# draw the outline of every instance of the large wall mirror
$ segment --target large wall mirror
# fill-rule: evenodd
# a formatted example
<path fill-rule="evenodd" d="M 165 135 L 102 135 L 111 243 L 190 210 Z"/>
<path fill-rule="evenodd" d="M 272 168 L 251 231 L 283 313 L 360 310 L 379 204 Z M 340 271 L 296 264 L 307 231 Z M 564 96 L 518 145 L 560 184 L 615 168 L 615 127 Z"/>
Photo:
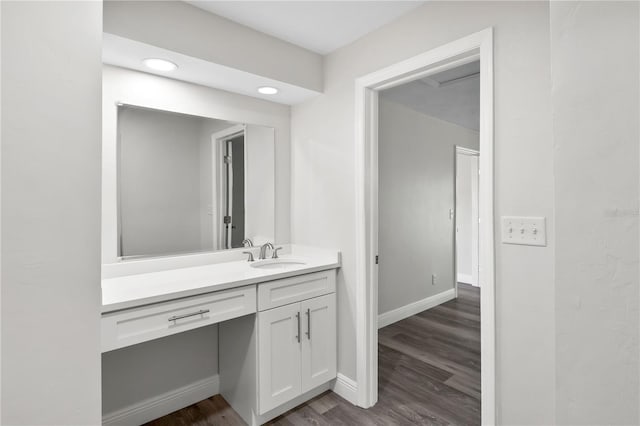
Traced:
<path fill-rule="evenodd" d="M 274 240 L 275 231 L 274 202 L 274 128 L 120 104 L 118 108 L 118 157 L 117 161 L 118 197 L 118 256 L 122 259 L 215 251 L 243 247 L 248 239 L 257 244 Z"/>

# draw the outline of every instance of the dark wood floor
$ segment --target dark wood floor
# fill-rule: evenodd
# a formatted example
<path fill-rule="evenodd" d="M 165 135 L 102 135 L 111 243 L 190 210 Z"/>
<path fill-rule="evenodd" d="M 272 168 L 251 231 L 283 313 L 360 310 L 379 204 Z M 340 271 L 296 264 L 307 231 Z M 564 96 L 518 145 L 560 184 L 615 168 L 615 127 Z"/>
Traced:
<path fill-rule="evenodd" d="M 367 410 L 356 407 L 329 391 L 273 420 L 269 425 L 288 426 L 294 425 L 341 426 L 366 425 L 480 425 L 480 316 L 479 289 L 463 284 L 459 284 L 458 298 L 379 330 L 379 396 L 377 405 Z M 203 426 L 208 425 L 225 426 L 245 425 L 243 421 L 228 405 L 222 397 L 218 395 L 151 422 L 149 426 Z"/>

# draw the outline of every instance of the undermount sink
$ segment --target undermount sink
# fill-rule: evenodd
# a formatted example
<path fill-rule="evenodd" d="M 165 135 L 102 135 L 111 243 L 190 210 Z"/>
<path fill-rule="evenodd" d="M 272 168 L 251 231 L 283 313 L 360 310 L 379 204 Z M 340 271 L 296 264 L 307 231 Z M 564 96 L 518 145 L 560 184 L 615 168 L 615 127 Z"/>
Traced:
<path fill-rule="evenodd" d="M 292 268 L 304 265 L 308 262 L 302 259 L 284 258 L 279 258 L 275 259 L 267 259 L 255 261 L 249 264 L 252 268 L 266 269 L 285 269 Z"/>

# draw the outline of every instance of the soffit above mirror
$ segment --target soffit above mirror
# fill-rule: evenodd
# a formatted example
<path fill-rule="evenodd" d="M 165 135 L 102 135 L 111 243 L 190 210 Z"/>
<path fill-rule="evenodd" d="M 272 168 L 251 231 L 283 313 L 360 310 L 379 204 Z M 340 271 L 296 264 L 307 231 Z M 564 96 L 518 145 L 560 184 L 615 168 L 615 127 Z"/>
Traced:
<path fill-rule="evenodd" d="M 103 4 L 103 61 L 107 64 L 160 75 L 170 78 L 290 105 L 305 101 L 323 92 L 324 60 L 321 55 L 183 2 L 174 0 L 162 1 L 127 1 L 105 0 Z M 142 63 L 143 59 L 157 57 L 170 60 L 179 66 L 177 70 L 161 73 L 148 69 Z M 272 86 L 280 90 L 277 95 L 259 94 L 256 89 L 262 86 Z"/>
<path fill-rule="evenodd" d="M 319 92 L 218 64 L 133 40 L 111 34 L 103 33 L 103 63 L 153 74 L 240 94 L 288 105 L 293 105 L 304 102 L 319 95 Z M 142 61 L 148 58 L 160 58 L 168 60 L 176 64 L 178 68 L 170 72 L 156 71 L 148 68 Z M 260 94 L 257 89 L 264 86 L 276 87 L 279 93 L 272 95 Z"/>

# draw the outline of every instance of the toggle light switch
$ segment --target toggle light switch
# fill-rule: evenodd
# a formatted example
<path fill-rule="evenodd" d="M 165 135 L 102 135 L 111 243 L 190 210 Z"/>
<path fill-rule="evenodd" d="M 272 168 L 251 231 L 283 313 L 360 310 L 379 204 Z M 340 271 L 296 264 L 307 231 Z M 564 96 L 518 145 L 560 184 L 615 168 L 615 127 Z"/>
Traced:
<path fill-rule="evenodd" d="M 501 218 L 502 224 L 501 228 L 502 242 L 506 244 L 513 244 L 537 246 L 546 246 L 546 217 L 524 217 L 504 216 Z"/>

